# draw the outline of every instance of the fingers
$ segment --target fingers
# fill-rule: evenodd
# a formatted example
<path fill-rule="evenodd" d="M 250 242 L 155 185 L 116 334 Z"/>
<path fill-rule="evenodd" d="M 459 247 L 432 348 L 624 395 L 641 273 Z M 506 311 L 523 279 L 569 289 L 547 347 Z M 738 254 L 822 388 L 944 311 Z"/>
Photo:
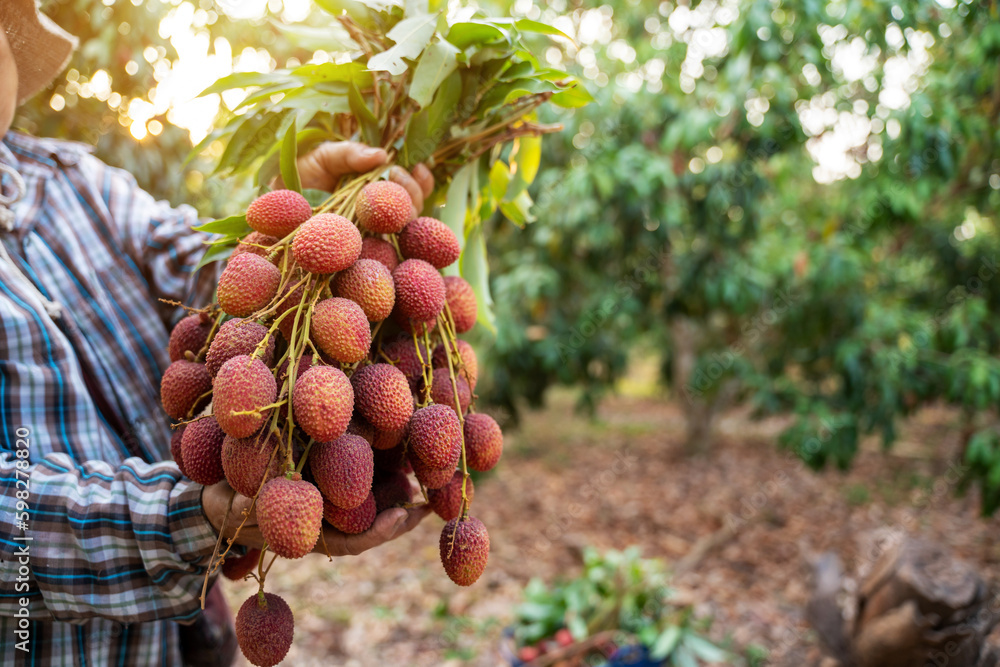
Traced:
<path fill-rule="evenodd" d="M 363 533 L 355 535 L 349 535 L 334 529 L 325 529 L 323 535 L 331 556 L 358 555 L 399 537 L 415 528 L 431 510 L 426 504 L 407 509 L 393 508 L 380 513 L 371 527 Z M 313 551 L 325 554 L 322 537 Z"/>
<path fill-rule="evenodd" d="M 390 180 L 397 183 L 405 188 L 413 201 L 413 217 L 418 216 L 423 209 L 424 199 L 424 191 L 422 187 L 413 176 L 403 168 L 395 165 L 390 171 Z"/>
<path fill-rule="evenodd" d="M 434 178 L 429 168 L 422 163 L 413 168 L 412 175 L 421 188 L 425 199 L 431 194 L 434 188 Z"/>
<path fill-rule="evenodd" d="M 357 142 L 341 141 L 343 142 L 326 142 L 299 160 L 300 179 L 304 188 L 325 190 L 330 191 L 335 187 L 340 177 L 346 174 L 365 172 L 386 163 L 389 157 L 382 148 L 373 148 Z"/>

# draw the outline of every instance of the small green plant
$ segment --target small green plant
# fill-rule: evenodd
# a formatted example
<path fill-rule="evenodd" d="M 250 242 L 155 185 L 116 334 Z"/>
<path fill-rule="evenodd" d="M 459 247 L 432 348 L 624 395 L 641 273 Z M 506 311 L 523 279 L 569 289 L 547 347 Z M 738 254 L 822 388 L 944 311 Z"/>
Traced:
<path fill-rule="evenodd" d="M 530 660 L 538 655 L 547 639 L 554 638 L 556 645 L 565 648 L 574 643 L 591 652 L 607 652 L 605 647 L 640 644 L 647 649 L 652 659 L 663 660 L 672 665 L 686 666 L 727 660 L 728 654 L 701 636 L 708 623 L 694 619 L 691 609 L 671 603 L 672 592 L 668 585 L 668 575 L 662 560 L 642 558 L 638 548 L 632 547 L 622 551 L 599 552 L 591 548 L 584 553 L 584 571 L 579 577 L 550 587 L 535 578 L 525 588 L 525 602 L 516 609 L 515 641 L 521 649 L 521 659 Z"/>

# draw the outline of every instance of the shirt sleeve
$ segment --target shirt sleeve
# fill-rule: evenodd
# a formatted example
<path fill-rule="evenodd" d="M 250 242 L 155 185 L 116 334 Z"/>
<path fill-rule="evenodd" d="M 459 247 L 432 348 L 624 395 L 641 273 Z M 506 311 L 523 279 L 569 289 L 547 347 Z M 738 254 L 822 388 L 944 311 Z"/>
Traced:
<path fill-rule="evenodd" d="M 183 480 L 174 463 L 147 464 L 133 457 L 116 466 L 98 460 L 79 464 L 64 453 L 49 454 L 34 464 L 16 455 L 17 449 L 0 453 L 0 616 L 14 616 L 23 606 L 20 598 L 28 598 L 31 617 L 79 623 L 96 616 L 127 624 L 162 619 L 188 620 L 199 612 L 203 578 L 218 536 L 201 511 L 201 485 Z"/>
<path fill-rule="evenodd" d="M 102 193 L 112 219 L 117 228 L 125 252 L 143 274 L 153 297 L 182 303 L 199 309 L 212 302 L 223 262 L 216 262 L 196 271 L 196 267 L 209 247 L 206 243 L 212 235 L 193 230 L 193 226 L 202 222 L 192 207 L 185 205 L 174 208 L 166 201 L 159 201 L 140 188 L 132 175 L 122 170 L 107 166 L 92 156 L 86 156 L 81 166 L 102 184 Z M 169 327 L 184 314 L 181 308 L 159 303 L 159 313 Z"/>

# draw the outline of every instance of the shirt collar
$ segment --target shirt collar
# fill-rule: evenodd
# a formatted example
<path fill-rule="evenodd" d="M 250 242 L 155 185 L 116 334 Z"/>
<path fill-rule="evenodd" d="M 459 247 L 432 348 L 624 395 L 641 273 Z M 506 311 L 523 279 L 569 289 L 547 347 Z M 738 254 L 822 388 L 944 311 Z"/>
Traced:
<path fill-rule="evenodd" d="M 19 166 L 19 162 L 16 156 L 10 148 L 8 143 L 13 135 L 9 131 L 0 142 L 0 162 L 11 166 L 16 169 Z"/>

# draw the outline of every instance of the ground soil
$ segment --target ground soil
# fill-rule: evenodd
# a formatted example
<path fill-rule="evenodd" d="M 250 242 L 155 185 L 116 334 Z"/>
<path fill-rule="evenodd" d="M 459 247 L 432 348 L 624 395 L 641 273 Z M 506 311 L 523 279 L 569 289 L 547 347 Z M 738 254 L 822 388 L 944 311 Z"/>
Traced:
<path fill-rule="evenodd" d="M 556 393 L 544 411 L 526 413 L 519 429 L 508 429 L 502 465 L 478 482 L 473 512 L 489 527 L 492 547 L 487 571 L 475 586 L 461 589 L 450 582 L 440 566 L 437 544 L 442 522 L 434 516 L 399 541 L 358 557 L 329 560 L 319 556 L 275 564 L 268 588 L 286 598 L 296 617 L 295 640 L 287 660 L 288 665 L 411 666 L 503 666 L 497 651 L 499 638 L 531 576 L 550 580 L 579 572 L 581 551 L 587 544 L 602 549 L 639 545 L 645 555 L 663 558 L 675 571 L 676 600 L 713 619 L 710 636 L 742 655 L 753 645 L 771 651 L 764 665 L 817 665 L 821 654 L 802 612 L 809 593 L 811 564 L 821 552 L 835 551 L 845 563 L 848 589 L 871 567 L 879 541 L 904 532 L 949 545 L 957 555 L 977 565 L 987 579 L 1000 579 L 1000 519 L 982 519 L 976 493 L 956 495 L 957 472 L 951 468 L 959 449 L 960 416 L 943 409 L 926 409 L 901 428 L 901 438 L 889 454 L 874 440 L 866 441 L 851 471 L 812 472 L 775 444 L 788 420 L 752 421 L 742 409 L 726 414 L 719 423 L 716 441 L 707 454 L 693 458 L 682 456 L 683 419 L 680 405 L 656 398 L 614 398 L 604 403 L 594 421 L 574 413 L 572 396 Z M 257 584 L 249 581 L 225 585 L 233 609 L 254 591 Z"/>

